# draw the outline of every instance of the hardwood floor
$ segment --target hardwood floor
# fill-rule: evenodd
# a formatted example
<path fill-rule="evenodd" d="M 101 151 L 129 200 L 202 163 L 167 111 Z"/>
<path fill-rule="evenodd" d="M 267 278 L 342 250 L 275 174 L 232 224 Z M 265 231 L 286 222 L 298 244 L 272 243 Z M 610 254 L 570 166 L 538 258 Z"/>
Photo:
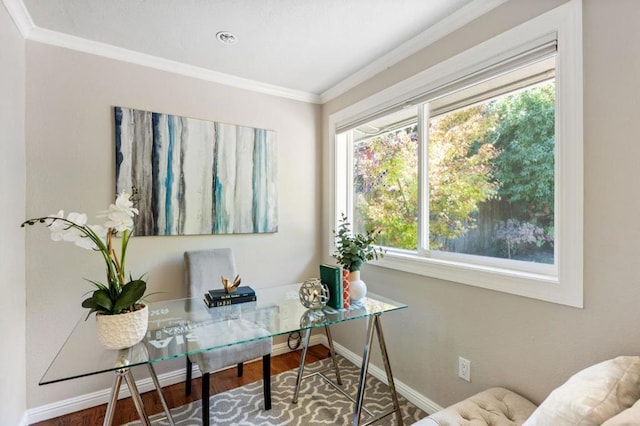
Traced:
<path fill-rule="evenodd" d="M 262 365 L 261 361 L 245 364 L 243 377 L 237 377 L 236 369 L 232 368 L 212 375 L 210 395 L 213 395 L 260 380 L 262 376 Z M 101 425 L 104 419 L 106 404 L 34 424 L 38 426 L 72 426 Z M 170 409 L 201 398 L 201 382 L 199 378 L 193 380 L 191 396 L 186 397 L 185 392 L 185 386 L 184 382 L 163 388 L 163 393 Z M 271 357 L 271 374 L 275 375 L 298 367 L 300 360 L 301 350 Z M 113 425 L 119 425 L 138 419 L 136 412 L 130 397 L 118 401 Z M 151 415 L 162 411 L 162 406 L 156 392 L 152 391 L 142 394 L 142 396 L 147 413 Z M 307 354 L 306 363 L 310 363 L 329 357 L 328 349 L 320 344 L 309 348 Z"/>

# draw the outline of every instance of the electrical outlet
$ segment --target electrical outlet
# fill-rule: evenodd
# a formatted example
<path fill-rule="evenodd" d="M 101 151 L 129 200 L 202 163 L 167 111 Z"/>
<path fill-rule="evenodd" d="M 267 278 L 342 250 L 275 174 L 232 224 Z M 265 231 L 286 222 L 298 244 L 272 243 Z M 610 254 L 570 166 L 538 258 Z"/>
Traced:
<path fill-rule="evenodd" d="M 458 376 L 463 379 L 469 382 L 471 381 L 471 362 L 463 357 L 459 357 L 458 370 Z"/>

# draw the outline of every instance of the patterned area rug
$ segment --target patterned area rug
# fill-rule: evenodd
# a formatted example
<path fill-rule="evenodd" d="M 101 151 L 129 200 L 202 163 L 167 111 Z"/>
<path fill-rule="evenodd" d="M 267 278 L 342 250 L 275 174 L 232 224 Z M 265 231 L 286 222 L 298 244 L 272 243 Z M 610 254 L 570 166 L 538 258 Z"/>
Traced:
<path fill-rule="evenodd" d="M 271 426 L 350 425 L 353 417 L 354 404 L 319 375 L 314 375 L 303 380 L 301 386 L 297 405 L 291 402 L 297 374 L 297 368 L 272 377 L 272 410 L 263 411 L 262 380 L 211 397 L 210 412 L 211 424 L 218 426 Z M 390 409 L 392 405 L 387 386 L 369 374 L 367 379 L 364 406 L 375 416 Z M 339 355 L 338 362 L 343 383 L 342 389 L 353 398 L 356 399 L 359 374 L 359 368 Z M 174 422 L 180 426 L 201 424 L 201 402 L 197 401 L 171 410 Z M 409 425 L 428 415 L 399 395 L 399 401 L 405 425 Z M 305 366 L 305 375 L 331 367 L 331 359 L 327 359 Z M 374 425 L 396 425 L 396 413 L 377 421 Z M 162 415 L 151 416 L 154 425 L 168 425 L 167 420 L 158 420 Z M 361 422 L 371 419 L 363 409 Z M 335 378 L 333 368 L 324 374 L 331 378 Z M 134 422 L 129 425 L 136 425 L 140 422 Z"/>

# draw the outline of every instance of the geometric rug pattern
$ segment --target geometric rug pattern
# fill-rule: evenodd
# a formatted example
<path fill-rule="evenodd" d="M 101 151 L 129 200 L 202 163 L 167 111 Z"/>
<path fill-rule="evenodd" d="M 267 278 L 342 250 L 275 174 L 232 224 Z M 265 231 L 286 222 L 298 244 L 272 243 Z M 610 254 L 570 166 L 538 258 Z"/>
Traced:
<path fill-rule="evenodd" d="M 265 412 L 263 408 L 262 380 L 212 396 L 210 404 L 210 417 L 212 426 L 279 426 L 350 425 L 352 421 L 355 405 L 318 374 L 302 380 L 297 404 L 291 403 L 297 375 L 297 368 L 272 376 L 272 409 Z M 386 385 L 371 375 L 367 376 L 364 405 L 374 416 L 389 410 L 393 405 Z M 343 384 L 342 389 L 353 398 L 356 399 L 360 367 L 337 355 L 338 363 Z M 201 425 L 201 401 L 195 401 L 171 410 L 175 424 L 182 426 Z M 398 394 L 404 425 L 410 425 L 428 415 Z M 305 375 L 332 367 L 331 358 L 305 365 Z M 374 423 L 377 426 L 397 425 L 396 412 Z M 169 425 L 166 420 L 159 420 L 162 414 L 150 417 L 154 425 Z M 370 417 L 363 409 L 360 422 L 366 422 Z M 334 370 L 330 369 L 323 374 L 335 380 Z M 140 424 L 134 421 L 131 425 Z"/>

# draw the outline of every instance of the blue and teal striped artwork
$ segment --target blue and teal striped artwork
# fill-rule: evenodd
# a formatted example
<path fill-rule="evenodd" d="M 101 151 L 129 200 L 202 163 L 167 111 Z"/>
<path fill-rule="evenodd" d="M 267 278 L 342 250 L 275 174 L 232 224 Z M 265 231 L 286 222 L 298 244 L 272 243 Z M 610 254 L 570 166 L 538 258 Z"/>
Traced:
<path fill-rule="evenodd" d="M 136 226 L 136 236 L 252 233 L 277 232 L 277 145 L 275 131 L 201 120 L 120 107 L 115 107 L 116 175 L 116 191 L 138 189 L 137 206 L 140 212 Z"/>

